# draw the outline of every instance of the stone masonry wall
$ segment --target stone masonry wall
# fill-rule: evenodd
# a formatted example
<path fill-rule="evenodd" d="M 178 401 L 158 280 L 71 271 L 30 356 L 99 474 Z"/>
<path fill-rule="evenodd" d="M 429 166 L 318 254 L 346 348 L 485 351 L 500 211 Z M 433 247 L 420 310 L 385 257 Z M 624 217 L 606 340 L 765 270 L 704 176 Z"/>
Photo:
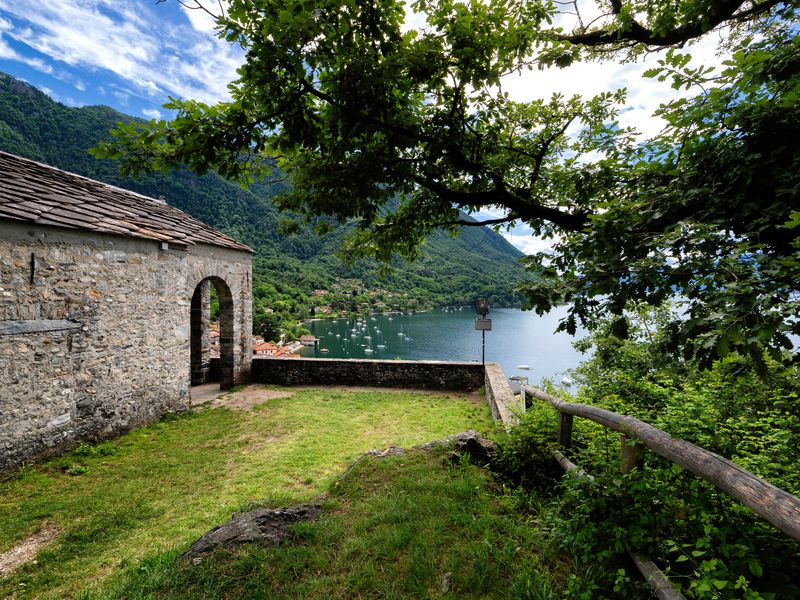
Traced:
<path fill-rule="evenodd" d="M 485 395 L 492 412 L 493 419 L 500 422 L 507 429 L 517 424 L 521 415 L 525 412 L 525 404 L 522 396 L 515 396 L 502 370 L 501 366 L 497 363 L 486 363 L 485 368 Z"/>
<path fill-rule="evenodd" d="M 166 412 L 183 409 L 189 401 L 189 319 L 191 295 L 199 282 L 210 275 L 225 280 L 234 296 L 234 330 L 237 379 L 245 377 L 249 368 L 251 319 L 250 254 L 212 247 L 194 246 L 187 251 L 160 250 L 157 242 L 0 221 L 0 472 L 67 450 L 83 440 L 95 441 L 117 435 L 129 429 L 155 421 Z M 39 331 L 9 333 L 9 321 L 35 321 Z M 74 322 L 73 328 L 58 328 L 65 320 Z M 52 321 L 56 330 L 45 331 Z"/>
<path fill-rule="evenodd" d="M 252 355 L 252 295 L 251 254 L 219 247 L 207 246 L 191 247 L 187 269 L 188 273 L 187 297 L 186 324 L 189 328 L 189 315 L 192 295 L 199 284 L 207 279 L 216 285 L 222 283 L 229 290 L 232 307 L 232 315 L 221 314 L 222 332 L 226 339 L 221 339 L 222 345 L 230 343 L 232 347 L 231 363 L 232 378 L 229 384 L 235 385 L 249 380 Z M 222 310 L 228 304 L 224 290 L 217 289 Z M 228 325 L 230 321 L 230 331 Z"/>
<path fill-rule="evenodd" d="M 439 361 L 333 359 L 276 359 L 258 356 L 253 358 L 251 376 L 252 382 L 286 385 L 339 385 L 416 388 L 425 389 L 476 390 L 484 384 L 484 367 L 480 363 Z"/>

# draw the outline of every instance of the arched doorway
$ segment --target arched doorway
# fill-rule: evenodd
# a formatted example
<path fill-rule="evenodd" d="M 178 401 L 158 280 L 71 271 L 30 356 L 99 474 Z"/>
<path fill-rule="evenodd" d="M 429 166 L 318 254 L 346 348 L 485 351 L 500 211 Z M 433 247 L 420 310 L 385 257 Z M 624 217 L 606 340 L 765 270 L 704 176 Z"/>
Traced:
<path fill-rule="evenodd" d="M 191 327 L 190 354 L 191 384 L 196 385 L 219 381 L 221 389 L 230 389 L 234 384 L 234 310 L 232 294 L 228 285 L 220 277 L 207 277 L 196 286 L 191 301 L 190 323 Z M 212 326 L 212 285 L 216 293 L 214 298 L 218 303 L 218 308 L 215 312 L 214 326 Z"/>

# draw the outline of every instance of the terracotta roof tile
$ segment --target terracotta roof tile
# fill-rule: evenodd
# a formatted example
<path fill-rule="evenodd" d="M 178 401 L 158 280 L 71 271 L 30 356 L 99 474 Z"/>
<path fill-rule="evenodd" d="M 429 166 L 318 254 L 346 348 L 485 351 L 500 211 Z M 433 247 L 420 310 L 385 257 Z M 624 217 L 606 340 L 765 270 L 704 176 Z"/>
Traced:
<path fill-rule="evenodd" d="M 251 252 L 249 247 L 240 243 L 179 210 L 161 201 L 0 151 L 0 219 L 25 222 L 168 242 L 181 247 L 200 243 Z"/>

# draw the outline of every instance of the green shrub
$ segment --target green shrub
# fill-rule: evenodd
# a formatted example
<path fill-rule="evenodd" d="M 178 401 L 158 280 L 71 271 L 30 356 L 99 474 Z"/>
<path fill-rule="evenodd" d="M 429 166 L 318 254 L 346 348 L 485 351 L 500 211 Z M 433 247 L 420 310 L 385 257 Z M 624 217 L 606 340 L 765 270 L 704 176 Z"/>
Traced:
<path fill-rule="evenodd" d="M 556 411 L 538 400 L 521 424 L 503 440 L 496 467 L 516 483 L 539 491 L 551 485 L 551 501 L 537 516 L 554 545 L 571 548 L 579 562 L 595 567 L 570 584 L 574 595 L 616 595 L 624 597 L 649 596 L 627 555 L 626 548 L 653 559 L 688 598 L 800 598 L 800 583 L 793 574 L 800 573 L 800 545 L 712 485 L 653 453 L 645 452 L 644 468 L 623 476 L 620 471 L 619 435 L 585 419 L 575 418 L 569 459 L 594 476 L 594 480 L 554 475 L 550 458 L 555 447 Z M 792 494 L 800 495 L 800 370 L 769 358 L 756 364 L 751 358 L 732 354 L 704 369 L 664 353 L 658 325 L 663 315 L 639 310 L 628 320 L 628 340 L 611 335 L 610 326 L 598 330 L 581 346 L 594 348 L 594 355 L 575 372 L 580 386 L 575 401 L 599 406 L 641 419 L 671 434 L 724 456 Z"/>

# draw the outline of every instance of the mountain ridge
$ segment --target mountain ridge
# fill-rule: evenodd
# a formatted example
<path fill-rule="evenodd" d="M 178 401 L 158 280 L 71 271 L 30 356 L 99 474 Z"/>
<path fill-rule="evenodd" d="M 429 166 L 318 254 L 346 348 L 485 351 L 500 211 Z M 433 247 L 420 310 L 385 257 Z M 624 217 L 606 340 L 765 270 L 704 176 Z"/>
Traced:
<path fill-rule="evenodd" d="M 466 303 L 485 295 L 496 305 L 511 305 L 520 301 L 513 289 L 525 273 L 517 260 L 524 254 L 492 230 L 466 226 L 455 239 L 440 231 L 428 236 L 418 261 L 392 260 L 392 273 L 381 279 L 378 262 L 364 259 L 348 264 L 337 255 L 344 236 L 353 228 L 346 226 L 320 237 L 308 225 L 295 234 L 283 235 L 279 232 L 280 213 L 270 200 L 286 188 L 280 181 L 260 182 L 245 190 L 213 173 L 199 177 L 186 171 L 167 174 L 145 175 L 136 180 L 120 175 L 115 161 L 97 160 L 86 151 L 110 135 L 108 131 L 119 122 L 135 119 L 102 104 L 75 108 L 58 103 L 33 86 L 0 71 L 0 149 L 151 197 L 164 196 L 167 202 L 253 248 L 254 318 L 257 330 L 262 321 L 279 321 L 291 330 L 291 323 L 330 308 L 332 298 L 317 297 L 314 290 L 353 287 L 347 300 L 333 313 L 377 309 L 411 310 Z M 374 290 L 371 294 L 353 293 L 358 290 Z"/>

